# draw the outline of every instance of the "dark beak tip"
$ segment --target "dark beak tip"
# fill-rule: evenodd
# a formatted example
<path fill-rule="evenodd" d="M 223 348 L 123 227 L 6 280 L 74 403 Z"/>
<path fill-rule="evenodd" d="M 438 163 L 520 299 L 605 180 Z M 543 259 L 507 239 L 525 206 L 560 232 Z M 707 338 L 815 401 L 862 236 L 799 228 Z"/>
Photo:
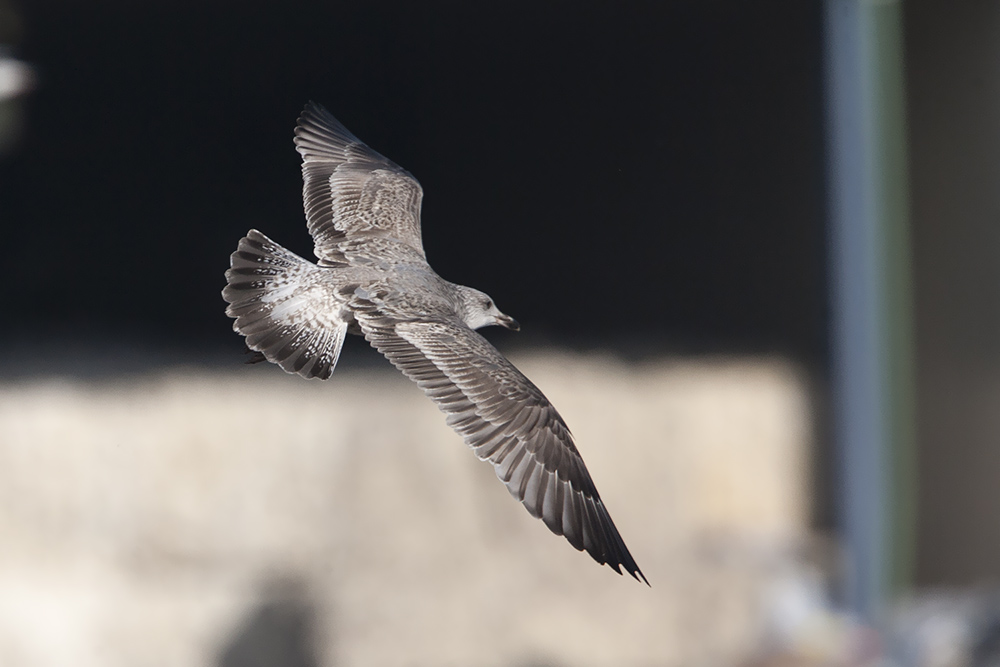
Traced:
<path fill-rule="evenodd" d="M 507 316 L 504 322 L 504 326 L 509 329 L 516 332 L 520 330 L 520 325 L 514 318 Z"/>

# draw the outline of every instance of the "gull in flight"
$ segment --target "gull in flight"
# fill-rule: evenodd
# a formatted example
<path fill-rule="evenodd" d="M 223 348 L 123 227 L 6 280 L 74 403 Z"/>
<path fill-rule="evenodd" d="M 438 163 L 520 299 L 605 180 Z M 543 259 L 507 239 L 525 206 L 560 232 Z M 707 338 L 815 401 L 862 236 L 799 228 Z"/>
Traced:
<path fill-rule="evenodd" d="M 479 290 L 445 281 L 429 266 L 422 247 L 420 217 L 422 188 L 413 176 L 357 139 L 322 106 L 309 102 L 298 120 L 294 142 L 302 158 L 304 208 L 318 263 L 301 258 L 254 229 L 248 232 L 232 255 L 223 295 L 237 331 L 256 355 L 305 378 L 328 379 L 333 373 L 346 333 L 361 335 L 437 404 L 451 426 L 481 460 L 490 462 L 510 493 L 553 532 L 564 536 L 576 550 L 585 550 L 598 562 L 646 581 L 612 521 L 563 419 L 539 389 L 475 330 L 492 324 L 518 331 L 518 322 L 498 309 L 491 298 Z"/>

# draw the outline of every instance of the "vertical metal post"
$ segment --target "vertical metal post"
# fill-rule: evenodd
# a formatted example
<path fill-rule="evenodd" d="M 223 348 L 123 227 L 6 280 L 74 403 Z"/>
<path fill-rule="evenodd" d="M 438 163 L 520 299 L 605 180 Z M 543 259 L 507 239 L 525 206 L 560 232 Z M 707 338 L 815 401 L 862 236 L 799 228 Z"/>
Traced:
<path fill-rule="evenodd" d="M 836 431 L 839 523 L 846 549 L 844 604 L 868 623 L 878 621 L 889 593 L 909 580 L 912 559 L 913 455 L 912 338 L 902 46 L 901 3 L 897 0 L 826 0 L 825 16 L 828 171 L 832 329 L 832 373 Z"/>

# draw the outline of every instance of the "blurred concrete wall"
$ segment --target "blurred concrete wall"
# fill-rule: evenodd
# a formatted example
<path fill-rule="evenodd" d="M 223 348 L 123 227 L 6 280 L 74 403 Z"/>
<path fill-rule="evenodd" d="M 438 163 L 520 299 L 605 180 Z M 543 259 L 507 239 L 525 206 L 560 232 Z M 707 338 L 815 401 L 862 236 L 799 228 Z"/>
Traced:
<path fill-rule="evenodd" d="M 368 371 L 343 369 L 328 383 L 308 382 L 259 365 L 219 375 L 199 370 L 104 382 L 35 380 L 0 387 L 0 665 L 17 667 L 400 665 L 737 665 L 754 656 L 767 638 L 766 585 L 795 557 L 807 531 L 810 422 L 805 384 L 793 367 L 778 361 L 661 362 L 636 367 L 603 357 L 548 353 L 522 357 L 519 364 L 551 398 L 572 427 L 603 498 L 653 588 L 613 574 L 550 533 L 511 499 L 489 466 L 476 460 L 420 391 L 388 367 Z"/>
<path fill-rule="evenodd" d="M 954 2 L 907 0 L 905 7 L 910 132 L 917 347 L 919 479 L 917 583 L 921 584 L 965 584 L 1000 576 L 1000 398 L 1000 3 L 989 0 Z"/>

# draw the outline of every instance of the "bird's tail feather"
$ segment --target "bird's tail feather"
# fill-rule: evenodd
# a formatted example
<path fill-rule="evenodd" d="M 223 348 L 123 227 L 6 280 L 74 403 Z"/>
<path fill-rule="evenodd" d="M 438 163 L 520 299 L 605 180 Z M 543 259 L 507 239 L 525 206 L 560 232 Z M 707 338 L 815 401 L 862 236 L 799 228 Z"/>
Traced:
<path fill-rule="evenodd" d="M 251 230 L 239 243 L 237 250 L 231 256 L 231 267 L 226 273 L 227 284 L 221 295 L 230 304 L 225 313 L 235 319 L 234 330 L 245 336 L 247 347 L 263 354 L 266 359 L 281 366 L 285 371 L 309 378 L 328 379 L 335 368 L 347 329 L 347 322 L 341 314 L 341 303 L 324 280 L 323 269 L 289 251 L 256 230 Z"/>

